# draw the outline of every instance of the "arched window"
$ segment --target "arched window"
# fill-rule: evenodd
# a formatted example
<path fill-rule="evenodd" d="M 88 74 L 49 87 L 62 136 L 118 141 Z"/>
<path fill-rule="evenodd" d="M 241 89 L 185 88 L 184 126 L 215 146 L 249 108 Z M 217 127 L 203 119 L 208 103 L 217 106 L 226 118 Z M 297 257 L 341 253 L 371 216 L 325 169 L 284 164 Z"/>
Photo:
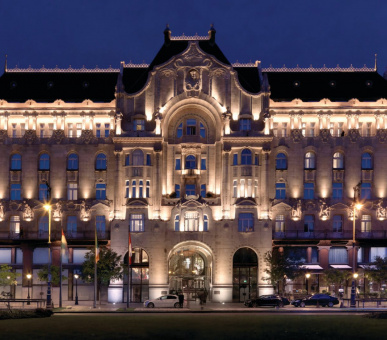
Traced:
<path fill-rule="evenodd" d="M 11 158 L 11 165 L 10 169 L 14 171 L 17 171 L 22 169 L 21 160 L 21 155 L 19 154 L 13 154 Z"/>
<path fill-rule="evenodd" d="M 286 170 L 287 168 L 287 158 L 285 154 L 283 153 L 278 153 L 276 157 L 276 169 L 279 170 Z"/>
<path fill-rule="evenodd" d="M 73 153 L 68 156 L 67 165 L 67 170 L 78 170 L 79 166 L 78 155 L 74 153 Z"/>
<path fill-rule="evenodd" d="M 196 157 L 193 155 L 189 155 L 186 157 L 185 168 L 186 169 L 196 169 Z"/>
<path fill-rule="evenodd" d="M 208 217 L 209 216 L 205 215 L 203 217 L 203 231 L 208 231 Z"/>
<path fill-rule="evenodd" d="M 175 215 L 174 226 L 175 231 L 180 231 L 180 217 L 177 213 L 177 215 Z"/>
<path fill-rule="evenodd" d="M 193 118 L 189 118 L 182 122 L 177 126 L 176 135 L 177 138 L 181 138 L 184 136 L 199 136 L 204 139 L 205 137 L 206 139 L 206 128 L 204 124 L 198 120 Z"/>
<path fill-rule="evenodd" d="M 39 170 L 50 170 L 50 156 L 46 153 L 44 153 L 40 155 L 39 160 Z"/>
<path fill-rule="evenodd" d="M 338 169 L 336 170 L 344 169 L 344 155 L 342 153 L 338 152 L 333 155 L 333 169 Z"/>
<path fill-rule="evenodd" d="M 252 154 L 250 150 L 248 149 L 244 149 L 241 153 L 241 164 L 244 165 L 251 165 L 252 163 Z"/>
<path fill-rule="evenodd" d="M 133 163 L 134 166 L 143 166 L 144 164 L 144 155 L 142 151 L 138 149 L 134 151 L 133 151 L 132 155 Z"/>
<path fill-rule="evenodd" d="M 242 302 L 248 299 L 256 297 L 258 293 L 257 289 L 258 267 L 258 258 L 256 254 L 252 249 L 248 248 L 241 248 L 234 253 L 233 260 L 233 302 Z"/>
<path fill-rule="evenodd" d="M 312 152 L 308 152 L 305 154 L 304 167 L 306 169 L 315 169 L 315 154 Z"/>
<path fill-rule="evenodd" d="M 368 153 L 363 153 L 361 157 L 361 164 L 362 170 L 369 170 L 373 169 L 372 158 L 371 154 L 367 152 Z"/>
<path fill-rule="evenodd" d="M 96 170 L 106 170 L 107 168 L 107 159 L 105 154 L 103 153 L 99 153 L 96 158 L 96 162 L 95 166 Z"/>

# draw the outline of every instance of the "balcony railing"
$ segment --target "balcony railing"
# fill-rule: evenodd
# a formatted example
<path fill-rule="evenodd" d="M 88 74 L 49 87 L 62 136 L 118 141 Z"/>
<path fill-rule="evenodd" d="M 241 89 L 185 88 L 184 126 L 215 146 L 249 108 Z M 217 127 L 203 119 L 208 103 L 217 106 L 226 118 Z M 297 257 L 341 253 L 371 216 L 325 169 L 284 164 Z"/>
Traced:
<path fill-rule="evenodd" d="M 352 230 L 348 230 L 340 232 L 330 231 L 313 231 L 307 232 L 299 230 L 289 230 L 287 231 L 279 232 L 273 231 L 273 239 L 290 239 L 288 240 L 297 239 L 322 239 L 326 240 L 333 239 L 352 240 Z M 387 230 L 379 230 L 364 232 L 357 230 L 355 236 L 355 240 L 374 239 L 385 239 L 387 236 Z"/>
<path fill-rule="evenodd" d="M 39 240 L 43 240 L 48 239 L 48 232 L 34 231 L 28 231 L 24 230 L 22 233 L 18 233 L 7 231 L 0 231 L 0 240 L 11 239 L 18 239 Z M 74 239 L 85 240 L 94 240 L 95 236 L 95 230 L 87 230 L 89 231 L 65 232 L 66 239 L 70 240 Z M 97 234 L 98 239 L 103 240 L 110 239 L 110 231 L 106 231 L 102 232 L 98 231 Z M 57 241 L 61 239 L 61 231 L 51 231 L 51 241 Z"/>

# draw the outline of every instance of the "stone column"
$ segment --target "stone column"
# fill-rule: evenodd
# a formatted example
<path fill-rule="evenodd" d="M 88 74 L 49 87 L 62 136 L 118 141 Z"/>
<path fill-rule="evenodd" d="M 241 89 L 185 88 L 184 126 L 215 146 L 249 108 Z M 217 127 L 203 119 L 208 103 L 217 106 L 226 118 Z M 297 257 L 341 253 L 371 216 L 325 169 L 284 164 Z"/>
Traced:
<path fill-rule="evenodd" d="M 117 219 L 123 219 L 122 212 L 122 205 L 123 207 L 122 197 L 123 195 L 122 188 L 124 184 L 122 176 L 122 153 L 123 155 L 122 149 L 118 150 L 115 150 L 114 153 L 116 160 L 116 171 L 114 189 L 114 218 Z"/>

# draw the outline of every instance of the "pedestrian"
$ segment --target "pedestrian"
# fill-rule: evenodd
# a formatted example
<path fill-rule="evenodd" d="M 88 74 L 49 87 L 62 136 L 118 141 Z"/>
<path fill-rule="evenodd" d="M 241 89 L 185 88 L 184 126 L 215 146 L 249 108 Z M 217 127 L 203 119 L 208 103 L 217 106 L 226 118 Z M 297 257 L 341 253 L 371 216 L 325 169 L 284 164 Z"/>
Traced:
<path fill-rule="evenodd" d="M 178 293 L 179 305 L 180 303 L 180 308 L 183 308 L 184 300 L 184 295 L 181 291 Z"/>

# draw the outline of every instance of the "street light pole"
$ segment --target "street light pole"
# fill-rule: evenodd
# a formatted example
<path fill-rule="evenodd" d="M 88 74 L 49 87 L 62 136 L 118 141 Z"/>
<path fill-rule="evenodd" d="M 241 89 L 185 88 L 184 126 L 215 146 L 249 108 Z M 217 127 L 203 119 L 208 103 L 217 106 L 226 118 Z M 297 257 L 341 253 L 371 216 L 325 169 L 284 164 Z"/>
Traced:
<path fill-rule="evenodd" d="M 28 293 L 27 300 L 28 298 L 27 305 L 30 305 L 30 281 L 32 276 L 31 274 L 27 274 L 26 276 L 28 280 Z"/>
<path fill-rule="evenodd" d="M 306 279 L 306 289 L 308 295 L 309 293 L 309 279 L 311 275 L 312 274 L 308 273 L 305 275 Z"/>
<path fill-rule="evenodd" d="M 47 308 L 51 308 L 52 305 L 51 292 L 51 245 L 51 207 L 50 203 L 43 206 L 48 212 L 49 221 L 48 228 L 48 271 L 47 290 L 47 300 L 46 304 Z"/>
<path fill-rule="evenodd" d="M 356 216 L 356 209 L 360 210 L 362 206 L 358 201 L 358 200 L 360 196 L 360 187 L 361 183 L 358 184 L 358 185 L 354 187 L 354 194 L 353 215 L 353 227 L 352 248 L 352 279 L 351 292 L 350 307 L 352 308 L 356 308 L 356 281 L 355 283 L 356 270 L 355 265 L 356 267 L 356 251 L 355 246 L 356 242 L 355 238 Z"/>
<path fill-rule="evenodd" d="M 76 279 L 76 292 L 75 301 L 75 305 L 78 305 L 78 296 L 77 287 L 77 283 L 79 276 L 78 274 L 74 274 L 74 278 Z"/>

